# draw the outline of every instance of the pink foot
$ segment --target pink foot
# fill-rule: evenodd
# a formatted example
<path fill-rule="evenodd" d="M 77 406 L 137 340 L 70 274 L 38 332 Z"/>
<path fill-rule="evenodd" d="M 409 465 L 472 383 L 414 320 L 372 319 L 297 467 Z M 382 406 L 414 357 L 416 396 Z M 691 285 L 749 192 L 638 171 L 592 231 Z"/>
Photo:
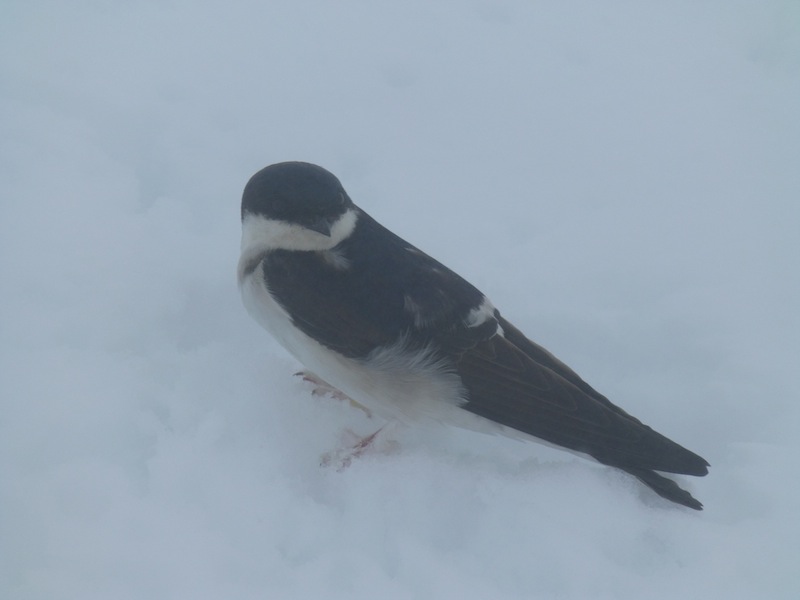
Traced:
<path fill-rule="evenodd" d="M 365 437 L 360 437 L 350 430 L 346 430 L 348 437 L 356 440 L 355 444 L 344 448 L 326 453 L 321 458 L 321 466 L 326 467 L 333 467 L 340 472 L 349 467 L 353 460 L 360 457 L 373 447 L 375 439 L 385 426 Z M 388 441 L 381 450 L 384 452 L 389 453 L 396 449 L 396 442 Z"/>
<path fill-rule="evenodd" d="M 372 416 L 371 411 L 336 388 L 329 384 L 312 372 L 306 371 L 299 371 L 293 375 L 303 378 L 302 380 L 313 384 L 312 395 L 317 396 L 329 396 L 340 401 L 347 401 L 353 406 L 363 411 L 368 417 Z"/>

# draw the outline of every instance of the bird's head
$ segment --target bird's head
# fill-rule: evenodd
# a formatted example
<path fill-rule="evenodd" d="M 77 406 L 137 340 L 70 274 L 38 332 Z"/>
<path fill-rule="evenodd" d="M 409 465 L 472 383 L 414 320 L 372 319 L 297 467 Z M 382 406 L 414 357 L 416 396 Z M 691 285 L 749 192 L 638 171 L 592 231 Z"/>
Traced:
<path fill-rule="evenodd" d="M 242 198 L 241 213 L 243 228 L 243 245 L 257 242 L 261 245 L 276 249 L 295 250 L 326 250 L 332 248 L 352 233 L 357 217 L 356 209 L 338 179 L 325 169 L 309 163 L 299 162 L 284 162 L 268 166 L 254 174 L 245 187 Z"/>

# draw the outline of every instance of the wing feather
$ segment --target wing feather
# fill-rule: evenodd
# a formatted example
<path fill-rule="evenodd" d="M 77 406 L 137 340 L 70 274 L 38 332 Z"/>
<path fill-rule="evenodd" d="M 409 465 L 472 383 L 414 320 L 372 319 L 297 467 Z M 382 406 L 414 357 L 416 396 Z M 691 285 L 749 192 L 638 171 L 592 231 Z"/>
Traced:
<path fill-rule="evenodd" d="M 608 401 L 550 355 L 533 357 L 503 336 L 498 335 L 479 343 L 461 355 L 457 369 L 470 396 L 465 409 L 546 441 L 589 454 L 601 462 L 615 466 L 699 475 L 707 474 L 707 464 L 705 460 L 643 424 Z"/>

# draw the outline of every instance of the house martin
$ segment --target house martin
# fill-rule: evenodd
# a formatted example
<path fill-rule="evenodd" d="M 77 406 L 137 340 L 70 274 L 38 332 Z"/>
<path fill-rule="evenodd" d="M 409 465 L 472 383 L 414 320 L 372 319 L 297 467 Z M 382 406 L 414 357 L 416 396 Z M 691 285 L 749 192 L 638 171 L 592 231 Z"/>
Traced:
<path fill-rule="evenodd" d="M 630 474 L 664 498 L 698 511 L 703 505 L 661 472 L 699 476 L 709 472 L 706 460 L 643 424 L 587 384 L 571 369 L 508 322 L 483 293 L 457 274 L 379 224 L 352 201 L 337 178 L 327 170 L 305 162 L 283 162 L 261 169 L 246 183 L 241 204 L 242 240 L 238 279 L 243 301 L 252 317 L 319 379 L 383 418 L 407 423 L 428 419 L 480 431 L 534 438 L 588 456 Z"/>

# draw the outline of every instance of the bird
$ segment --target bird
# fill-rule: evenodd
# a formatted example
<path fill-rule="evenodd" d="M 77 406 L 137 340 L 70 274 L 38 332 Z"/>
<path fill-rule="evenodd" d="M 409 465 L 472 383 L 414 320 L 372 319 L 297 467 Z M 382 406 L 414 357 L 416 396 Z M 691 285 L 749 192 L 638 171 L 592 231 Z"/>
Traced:
<path fill-rule="evenodd" d="M 535 440 L 585 456 L 628 473 L 664 499 L 700 511 L 703 505 L 674 480 L 660 473 L 705 476 L 710 465 L 704 458 L 662 435 L 608 400 L 546 349 L 528 338 L 498 311 L 488 297 L 462 277 L 377 222 L 353 202 L 336 176 L 322 167 L 306 162 L 290 161 L 269 165 L 251 176 L 244 189 L 241 204 L 242 238 L 237 277 L 243 303 L 249 314 L 309 371 L 311 380 L 326 384 L 385 420 L 411 424 L 429 420 L 473 430 Z"/>

